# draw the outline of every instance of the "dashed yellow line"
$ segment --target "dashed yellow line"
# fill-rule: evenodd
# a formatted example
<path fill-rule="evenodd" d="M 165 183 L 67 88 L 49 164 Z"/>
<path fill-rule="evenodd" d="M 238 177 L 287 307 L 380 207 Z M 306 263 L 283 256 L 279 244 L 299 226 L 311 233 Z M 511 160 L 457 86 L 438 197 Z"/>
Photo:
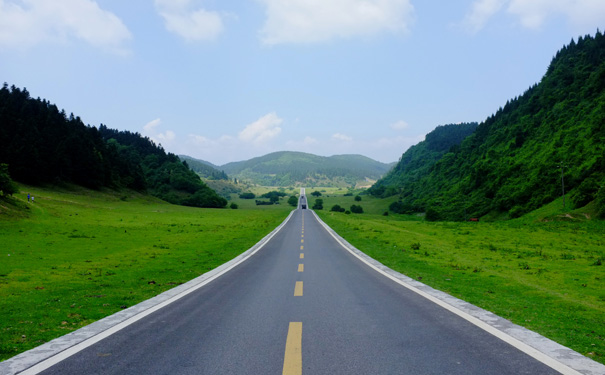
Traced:
<path fill-rule="evenodd" d="M 304 272 L 304 264 L 299 264 L 298 267 L 298 272 Z"/>
<path fill-rule="evenodd" d="M 284 361 L 282 375 L 302 375 L 302 322 L 290 322 L 286 342 Z"/>
<path fill-rule="evenodd" d="M 301 281 L 297 281 L 295 286 L 294 295 L 295 296 L 303 296 L 303 282 Z"/>
<path fill-rule="evenodd" d="M 304 248 L 305 247 L 301 245 L 300 248 L 300 250 L 303 250 Z"/>
<path fill-rule="evenodd" d="M 301 253 L 300 255 L 300 259 L 304 259 L 304 253 Z"/>
<path fill-rule="evenodd" d="M 301 243 L 304 243 L 304 239 L 301 239 Z"/>

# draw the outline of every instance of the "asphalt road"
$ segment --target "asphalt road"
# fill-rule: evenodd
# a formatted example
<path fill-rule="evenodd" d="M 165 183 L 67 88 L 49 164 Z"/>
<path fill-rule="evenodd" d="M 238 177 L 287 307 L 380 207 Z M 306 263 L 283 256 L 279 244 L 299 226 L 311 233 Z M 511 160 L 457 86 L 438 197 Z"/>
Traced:
<path fill-rule="evenodd" d="M 482 374 L 558 374 L 555 371 L 468 322 L 377 273 L 341 247 L 318 222 L 310 211 L 298 209 L 284 228 L 256 254 L 242 264 L 196 291 L 42 372 L 42 374 L 256 374 Z"/>

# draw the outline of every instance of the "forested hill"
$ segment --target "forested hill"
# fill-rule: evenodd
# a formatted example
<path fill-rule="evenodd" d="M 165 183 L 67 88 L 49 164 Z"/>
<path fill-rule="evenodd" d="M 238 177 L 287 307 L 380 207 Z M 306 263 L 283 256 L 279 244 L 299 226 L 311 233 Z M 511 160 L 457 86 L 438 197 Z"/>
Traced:
<path fill-rule="evenodd" d="M 474 132 L 478 125 L 477 123 L 463 123 L 459 124 L 441 125 L 426 135 L 425 140 L 409 148 L 402 156 L 398 163 L 390 170 L 388 174 L 374 184 L 368 191 L 374 195 L 387 197 L 399 193 L 400 186 L 415 182 L 430 173 L 432 165 L 436 162 L 446 153 L 459 145 L 468 136 Z"/>
<path fill-rule="evenodd" d="M 80 118 L 73 115 L 68 116 L 55 105 L 45 100 L 31 98 L 27 90 L 4 84 L 0 91 L 0 164 L 7 164 L 11 178 L 17 181 L 30 184 L 72 183 L 94 189 L 105 187 L 114 188 L 128 188 L 140 191 L 145 191 L 173 203 L 201 207 L 224 207 L 227 202 L 204 184 L 194 172 L 175 155 L 165 152 L 162 147 L 137 133 L 123 132 L 110 129 L 102 125 L 98 129 L 84 124 Z"/>
<path fill-rule="evenodd" d="M 216 166 L 211 163 L 185 155 L 179 155 L 179 158 L 184 161 L 186 161 L 190 168 L 199 175 L 204 178 L 212 180 L 228 180 L 228 176 L 224 171 L 220 170 L 220 167 Z"/>
<path fill-rule="evenodd" d="M 376 180 L 386 173 L 391 166 L 360 155 L 340 155 L 325 157 L 299 152 L 289 152 L 285 151 L 273 153 L 245 161 L 230 163 L 220 166 L 227 174 L 265 186 L 329 186 L 352 187 L 368 179 Z"/>
<path fill-rule="evenodd" d="M 401 191 L 401 200 L 392 206 L 398 212 L 426 212 L 431 218 L 458 220 L 494 213 L 508 213 L 508 217 L 517 217 L 561 197 L 561 174 L 562 170 L 568 199 L 574 207 L 580 207 L 596 199 L 596 210 L 605 215 L 605 173 L 605 37 L 598 31 L 595 36 L 582 37 L 557 52 L 540 83 L 531 87 L 521 96 L 513 99 L 478 126 L 474 133 L 465 139 L 460 146 L 449 150 L 435 162 L 429 161 L 429 172 L 417 179 L 404 168 L 400 168 L 402 175 L 390 176 L 395 185 L 379 182 L 373 192 L 382 196 Z M 406 152 L 401 160 L 412 158 Z"/>

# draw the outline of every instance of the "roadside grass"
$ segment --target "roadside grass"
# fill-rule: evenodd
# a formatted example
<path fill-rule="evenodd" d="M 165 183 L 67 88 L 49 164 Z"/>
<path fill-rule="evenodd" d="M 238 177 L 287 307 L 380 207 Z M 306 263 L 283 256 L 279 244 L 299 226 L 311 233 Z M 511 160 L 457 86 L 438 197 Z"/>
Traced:
<path fill-rule="evenodd" d="M 605 221 L 536 221 L 535 217 L 550 217 L 555 209 L 530 217 L 504 222 L 426 222 L 413 216 L 329 213 L 330 200 L 325 200 L 323 211 L 316 211 L 325 222 L 360 250 L 391 268 L 438 289 L 481 307 L 522 326 L 526 327 L 577 351 L 601 363 L 605 362 Z M 360 203 L 366 208 L 366 196 Z"/>
<path fill-rule="evenodd" d="M 286 204 L 266 209 L 201 209 L 170 205 L 156 199 L 134 193 L 98 192 L 75 188 L 63 191 L 21 186 L 21 193 L 15 195 L 17 205 L 28 205 L 28 214 L 0 214 L 0 326 L 0 360 L 4 360 L 160 293 L 194 278 L 230 260 L 252 246 L 283 221 L 292 208 Z M 27 192 L 35 196 L 35 203 L 27 203 Z"/>

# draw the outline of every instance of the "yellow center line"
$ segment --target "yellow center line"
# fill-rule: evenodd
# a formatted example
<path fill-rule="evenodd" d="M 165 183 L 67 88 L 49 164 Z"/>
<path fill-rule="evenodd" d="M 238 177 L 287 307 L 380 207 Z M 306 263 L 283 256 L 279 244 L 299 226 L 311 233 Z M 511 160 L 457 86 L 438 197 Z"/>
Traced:
<path fill-rule="evenodd" d="M 300 250 L 303 250 L 304 248 L 304 246 L 300 246 Z"/>
<path fill-rule="evenodd" d="M 302 322 L 290 322 L 286 342 L 284 361 L 282 375 L 302 375 Z"/>
<path fill-rule="evenodd" d="M 295 296 L 303 296 L 303 282 L 301 281 L 297 281 L 295 285 L 294 297 Z"/>
<path fill-rule="evenodd" d="M 301 243 L 304 243 L 304 239 L 301 239 Z"/>
<path fill-rule="evenodd" d="M 301 253 L 300 255 L 300 259 L 304 259 L 304 253 Z"/>
<path fill-rule="evenodd" d="M 304 264 L 299 264 L 298 267 L 298 272 L 304 272 Z"/>

